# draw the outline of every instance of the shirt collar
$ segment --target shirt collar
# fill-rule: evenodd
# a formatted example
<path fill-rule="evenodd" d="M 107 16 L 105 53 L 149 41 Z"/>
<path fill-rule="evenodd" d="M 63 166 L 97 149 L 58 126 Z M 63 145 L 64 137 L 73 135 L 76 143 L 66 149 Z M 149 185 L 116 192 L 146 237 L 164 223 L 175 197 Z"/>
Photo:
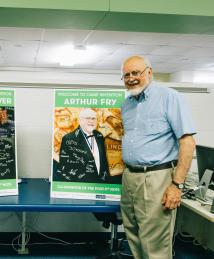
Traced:
<path fill-rule="evenodd" d="M 153 88 L 152 85 L 153 87 L 153 82 L 152 82 L 145 88 L 144 93 L 145 95 L 145 99 L 149 98 L 149 97 L 151 94 Z"/>
<path fill-rule="evenodd" d="M 93 131 L 91 134 L 87 133 L 80 127 L 81 130 L 85 137 L 92 136 L 93 135 Z"/>

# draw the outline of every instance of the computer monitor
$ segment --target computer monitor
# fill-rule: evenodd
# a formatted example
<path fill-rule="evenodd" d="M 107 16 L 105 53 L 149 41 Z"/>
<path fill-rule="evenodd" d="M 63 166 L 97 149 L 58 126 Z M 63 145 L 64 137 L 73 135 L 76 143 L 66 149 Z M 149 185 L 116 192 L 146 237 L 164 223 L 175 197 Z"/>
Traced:
<path fill-rule="evenodd" d="M 213 186 L 214 180 L 214 147 L 210 147 L 198 145 L 196 147 L 197 162 L 198 166 L 199 184 L 199 188 L 195 193 L 196 197 L 200 199 L 205 200 L 205 198 L 206 192 L 209 186 Z M 212 185 L 209 184 L 213 183 L 212 184 Z"/>
<path fill-rule="evenodd" d="M 200 145 L 196 145 L 196 149 L 197 163 L 198 167 L 199 181 L 201 180 L 202 176 L 203 176 L 206 169 L 208 169 L 212 171 L 214 171 L 214 147 L 209 147 Z M 214 183 L 214 175 L 213 173 L 211 181 L 213 181 Z"/>

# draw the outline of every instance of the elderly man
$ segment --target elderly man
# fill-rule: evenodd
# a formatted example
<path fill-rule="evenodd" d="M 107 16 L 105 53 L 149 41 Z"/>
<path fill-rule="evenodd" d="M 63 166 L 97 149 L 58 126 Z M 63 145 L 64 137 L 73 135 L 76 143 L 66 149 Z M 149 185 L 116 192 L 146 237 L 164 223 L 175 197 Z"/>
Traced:
<path fill-rule="evenodd" d="M 176 208 L 180 206 L 182 189 L 184 184 L 185 178 L 191 163 L 195 146 L 194 140 L 192 136 L 195 132 L 188 109 L 181 95 L 176 91 L 160 85 L 152 81 L 152 68 L 150 63 L 146 58 L 139 56 L 132 56 L 125 61 L 122 67 L 122 76 L 125 85 L 130 95 L 125 101 L 122 107 L 122 115 L 124 130 L 124 134 L 122 142 L 123 159 L 126 165 L 123 175 L 121 205 L 122 216 L 125 230 L 130 247 L 133 254 L 136 259 L 172 259 L 172 241 L 176 212 Z"/>
<path fill-rule="evenodd" d="M 97 124 L 97 115 L 95 111 L 91 109 L 87 108 L 86 109 L 82 109 L 79 115 L 79 127 L 72 132 L 65 135 L 62 139 L 59 158 L 59 167 L 57 171 L 57 175 L 61 178 L 56 180 L 81 182 L 102 183 L 107 182 L 109 174 L 105 148 L 103 135 L 96 130 Z"/>

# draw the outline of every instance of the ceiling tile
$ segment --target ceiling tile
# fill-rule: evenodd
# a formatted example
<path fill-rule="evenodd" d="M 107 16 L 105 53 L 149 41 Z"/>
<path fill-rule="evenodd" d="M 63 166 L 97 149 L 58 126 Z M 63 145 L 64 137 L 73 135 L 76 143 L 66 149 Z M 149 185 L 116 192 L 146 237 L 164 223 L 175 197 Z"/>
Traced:
<path fill-rule="evenodd" d="M 0 40 L 17 41 L 25 41 L 40 40 L 43 29 L 29 28 L 12 28 L 8 27 L 4 28 L 5 27 L 0 27 Z"/>
<path fill-rule="evenodd" d="M 198 35 L 157 33 L 141 32 L 127 32 L 105 31 L 72 30 L 21 28 L 5 28 L 0 28 L 0 64 L 6 65 L 11 67 L 18 66 L 54 67 L 62 68 L 56 58 L 58 49 L 64 45 L 71 43 L 75 45 L 85 45 L 96 49 L 93 60 L 83 63 L 74 65 L 73 68 L 106 69 L 111 70 L 120 70 L 121 64 L 125 59 L 132 55 L 145 55 L 151 60 L 155 72 L 160 72 L 167 73 L 179 71 L 186 69 L 191 70 L 208 70 L 213 71 L 214 59 L 214 35 Z"/>
<path fill-rule="evenodd" d="M 70 43 L 75 44 L 81 44 L 86 38 L 90 32 L 91 31 L 81 30 L 57 30 L 51 29 L 53 30 L 45 30 L 43 40 L 47 42 L 54 43 L 66 44 Z"/>

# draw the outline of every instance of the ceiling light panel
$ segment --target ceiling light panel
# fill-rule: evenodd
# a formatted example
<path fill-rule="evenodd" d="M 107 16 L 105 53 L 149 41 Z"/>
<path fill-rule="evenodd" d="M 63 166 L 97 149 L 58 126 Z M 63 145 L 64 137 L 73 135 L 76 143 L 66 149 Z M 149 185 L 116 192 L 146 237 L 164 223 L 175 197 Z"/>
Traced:
<path fill-rule="evenodd" d="M 88 30 L 50 29 L 18 28 L 5 28 L 0 28 L 0 44 L 3 48 L 2 53 L 2 61 L 6 60 L 5 66 L 23 66 L 27 65 L 34 66 L 38 68 L 47 67 L 56 67 L 59 69 L 64 69 L 62 63 L 59 58 L 59 50 L 62 46 L 71 45 L 74 47 L 81 45 L 88 48 L 96 47 L 95 55 L 91 55 L 92 51 L 86 52 L 81 56 L 81 52 L 77 55 L 77 59 L 71 68 L 88 68 L 120 70 L 121 62 L 131 55 L 139 54 L 149 56 L 156 72 L 160 72 L 169 73 L 183 70 L 184 68 L 190 70 L 192 69 L 199 70 L 205 69 L 213 71 L 214 55 L 214 35 L 198 35 L 138 32 L 95 31 Z M 73 60 L 76 54 L 71 51 L 67 51 L 64 55 L 68 60 Z"/>
<path fill-rule="evenodd" d="M 23 65 L 27 63 L 28 64 L 33 64 L 36 53 L 37 48 L 38 46 L 38 42 L 32 41 L 21 41 L 17 42 L 9 41 L 1 41 L 1 45 L 2 51 L 4 58 L 5 64 L 8 64 L 13 66 L 16 64 Z"/>
<path fill-rule="evenodd" d="M 44 40 L 51 43 L 55 43 L 64 44 L 68 43 L 79 44 L 83 41 L 90 31 L 86 30 L 57 30 L 54 29 L 50 30 L 45 30 Z"/>

